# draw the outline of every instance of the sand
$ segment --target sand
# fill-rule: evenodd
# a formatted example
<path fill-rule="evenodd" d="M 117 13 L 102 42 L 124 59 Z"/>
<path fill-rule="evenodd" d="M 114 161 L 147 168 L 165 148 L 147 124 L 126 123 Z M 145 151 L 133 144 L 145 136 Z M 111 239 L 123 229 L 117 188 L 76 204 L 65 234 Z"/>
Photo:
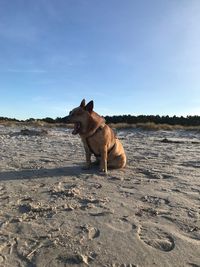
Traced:
<path fill-rule="evenodd" d="M 82 144 L 78 136 L 73 136 L 70 129 L 28 129 L 32 131 L 20 131 L 24 128 L 0 126 L 0 205 L 0 266 L 10 267 L 25 266 L 29 267 L 94 266 L 123 266 L 127 267 L 160 266 L 181 266 L 196 267 L 200 265 L 200 133 L 190 132 L 182 130 L 176 131 L 143 131 L 139 129 L 118 131 L 117 135 L 121 140 L 127 153 L 128 163 L 126 168 L 122 170 L 109 170 L 108 175 L 101 175 L 96 165 L 90 170 L 81 170 L 84 162 L 84 153 Z"/>

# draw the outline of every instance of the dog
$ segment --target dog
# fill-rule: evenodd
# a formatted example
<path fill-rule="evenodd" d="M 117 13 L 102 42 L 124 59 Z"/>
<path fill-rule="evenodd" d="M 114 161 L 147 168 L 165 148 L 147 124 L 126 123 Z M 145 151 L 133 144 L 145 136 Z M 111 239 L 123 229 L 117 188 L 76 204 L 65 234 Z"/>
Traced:
<path fill-rule="evenodd" d="M 121 143 L 114 133 L 112 129 L 105 123 L 105 119 L 97 113 L 93 111 L 94 106 L 94 102 L 92 100 L 86 105 L 85 99 L 83 99 L 80 105 L 69 112 L 69 115 L 65 117 L 67 123 L 74 123 L 74 128 L 72 134 L 76 135 L 79 134 L 82 140 L 84 146 L 86 158 L 86 162 L 85 169 L 89 169 L 91 166 L 91 155 L 94 154 L 94 155 L 100 163 L 100 171 L 106 173 L 108 168 L 124 168 L 126 165 L 126 155 L 123 147 Z"/>

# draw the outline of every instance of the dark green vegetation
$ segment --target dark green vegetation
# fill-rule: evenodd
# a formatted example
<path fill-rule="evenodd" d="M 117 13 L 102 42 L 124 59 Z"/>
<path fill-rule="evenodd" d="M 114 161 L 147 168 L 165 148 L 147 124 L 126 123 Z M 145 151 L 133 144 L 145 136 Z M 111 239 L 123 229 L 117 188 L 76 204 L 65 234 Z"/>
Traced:
<path fill-rule="evenodd" d="M 163 116 L 155 115 L 157 116 L 151 115 L 144 115 L 136 116 L 128 115 L 124 115 L 122 116 L 111 116 L 113 117 L 107 116 L 105 118 L 108 124 L 109 123 L 124 123 L 131 124 L 146 123 L 165 124 L 172 125 L 191 126 L 200 126 L 200 116 L 192 116 L 182 117 L 184 116 L 179 117 L 175 116 L 171 117 L 167 116 Z"/>
<path fill-rule="evenodd" d="M 155 115 L 157 116 L 151 115 L 141 115 L 137 116 L 127 115 L 121 115 L 117 116 L 105 116 L 106 122 L 110 124 L 122 124 L 130 125 L 143 123 L 164 124 L 170 125 L 193 126 L 200 126 L 200 116 L 189 116 L 185 117 L 181 116 L 182 117 L 172 116 L 174 117 L 167 116 L 163 116 Z M 53 124 L 56 123 L 67 123 L 67 122 L 64 116 L 64 118 L 59 118 L 59 117 L 55 119 L 49 118 L 49 117 L 41 119 L 35 119 L 31 118 L 26 120 L 18 120 L 14 118 L 15 119 L 12 118 L 0 117 L 0 122 L 44 122 Z"/>

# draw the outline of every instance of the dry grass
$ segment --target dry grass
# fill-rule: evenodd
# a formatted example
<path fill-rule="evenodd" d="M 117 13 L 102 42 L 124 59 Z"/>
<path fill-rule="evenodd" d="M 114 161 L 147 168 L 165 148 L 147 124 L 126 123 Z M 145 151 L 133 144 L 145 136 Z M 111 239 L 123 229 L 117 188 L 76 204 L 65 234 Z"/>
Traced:
<path fill-rule="evenodd" d="M 36 119 L 35 121 L 29 122 L 23 122 L 7 121 L 0 121 L 0 125 L 8 126 L 13 127 L 18 126 L 29 127 L 33 127 L 38 128 L 36 127 L 53 128 L 59 127 L 66 128 L 73 128 L 73 126 L 72 124 L 60 123 L 49 123 L 42 121 L 38 120 L 38 122 Z"/>
<path fill-rule="evenodd" d="M 110 124 L 108 125 L 112 128 L 119 129 L 125 129 L 132 128 L 130 129 L 136 128 L 140 128 L 144 130 L 168 130 L 179 129 L 181 128 L 182 130 L 182 126 L 177 126 L 176 128 L 173 126 L 166 124 L 156 124 L 152 122 L 148 122 L 146 123 L 142 123 L 130 124 L 124 123 Z"/>
<path fill-rule="evenodd" d="M 187 130 L 196 131 L 200 131 L 200 126 L 186 126 L 178 125 L 160 124 L 156 124 L 152 122 L 149 122 L 145 123 L 129 124 L 125 123 L 109 124 L 110 127 L 116 129 L 130 129 L 140 128 L 144 130 L 150 130 L 154 131 L 159 130 L 166 130 L 170 131 L 175 130 Z"/>
<path fill-rule="evenodd" d="M 135 124 L 119 123 L 114 124 L 116 123 L 111 123 L 109 124 L 108 124 L 111 128 L 116 129 L 132 129 L 137 127 L 137 125 Z"/>
<path fill-rule="evenodd" d="M 134 129 L 139 128 L 145 130 L 153 131 L 164 130 L 172 131 L 173 130 L 183 130 L 196 131 L 200 131 L 200 126 L 186 126 L 178 125 L 160 124 L 156 124 L 152 122 L 149 122 L 145 123 L 139 123 L 133 124 L 123 123 L 119 123 L 113 124 L 115 123 L 110 123 L 109 126 L 114 129 Z M 29 127 L 33 127 L 56 128 L 60 127 L 61 128 L 73 128 L 73 124 L 59 123 L 49 123 L 41 121 L 25 122 L 5 121 L 0 121 L 0 125 L 8 126 L 13 127 L 18 126 Z"/>

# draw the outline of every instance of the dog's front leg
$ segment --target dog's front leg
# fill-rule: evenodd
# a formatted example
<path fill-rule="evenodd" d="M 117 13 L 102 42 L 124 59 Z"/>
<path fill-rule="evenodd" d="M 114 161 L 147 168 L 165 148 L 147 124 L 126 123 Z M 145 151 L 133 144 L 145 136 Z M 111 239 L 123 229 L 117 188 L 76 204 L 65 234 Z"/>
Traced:
<path fill-rule="evenodd" d="M 89 169 L 91 166 L 91 153 L 87 145 L 85 143 L 84 146 L 86 159 L 86 163 L 84 167 L 82 168 L 85 169 Z"/>
<path fill-rule="evenodd" d="M 86 138 L 81 137 L 84 147 L 85 152 L 86 162 L 83 167 L 83 169 L 89 169 L 91 166 L 91 152 L 89 148 L 85 139 Z"/>
<path fill-rule="evenodd" d="M 100 167 L 100 171 L 103 172 L 107 173 L 107 147 L 106 145 L 102 148 L 101 153 Z"/>

